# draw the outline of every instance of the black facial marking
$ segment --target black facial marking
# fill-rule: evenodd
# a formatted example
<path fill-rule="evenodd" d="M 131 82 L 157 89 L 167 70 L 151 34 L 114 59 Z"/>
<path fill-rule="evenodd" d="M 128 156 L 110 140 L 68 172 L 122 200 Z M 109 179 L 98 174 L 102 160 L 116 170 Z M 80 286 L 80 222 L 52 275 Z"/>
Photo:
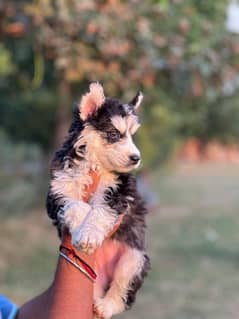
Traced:
<path fill-rule="evenodd" d="M 112 144 L 118 142 L 121 138 L 122 136 L 120 132 L 117 129 L 116 130 L 112 124 L 112 128 L 106 132 L 106 136 L 107 142 Z"/>
<path fill-rule="evenodd" d="M 126 117 L 128 114 L 125 109 L 123 105 L 116 99 L 106 98 L 105 102 L 104 103 L 101 108 L 97 111 L 97 113 L 91 116 L 88 120 L 88 121 L 95 129 L 100 131 L 105 132 L 111 131 L 114 127 L 111 122 L 111 118 L 114 116 L 118 115 L 122 117 Z"/>
<path fill-rule="evenodd" d="M 120 141 L 120 139 L 124 138 L 125 135 L 121 134 L 113 125 L 111 121 L 111 118 L 115 116 L 119 116 L 123 118 L 129 115 L 130 114 L 134 114 L 134 113 L 131 108 L 125 108 L 125 105 L 120 102 L 119 100 L 110 98 L 106 98 L 105 102 L 104 103 L 101 108 L 97 111 L 97 113 L 93 115 L 88 119 L 88 123 L 92 125 L 96 130 L 102 132 L 103 134 L 102 136 L 106 139 L 108 143 L 112 144 Z"/>

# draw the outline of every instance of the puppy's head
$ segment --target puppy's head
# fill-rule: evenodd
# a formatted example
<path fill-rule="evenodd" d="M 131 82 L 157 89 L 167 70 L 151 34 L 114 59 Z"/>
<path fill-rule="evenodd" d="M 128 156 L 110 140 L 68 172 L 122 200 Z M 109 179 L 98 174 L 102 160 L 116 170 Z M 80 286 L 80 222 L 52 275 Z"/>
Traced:
<path fill-rule="evenodd" d="M 89 92 L 82 97 L 79 107 L 79 111 L 78 115 L 83 123 L 83 129 L 80 133 L 74 146 L 76 155 L 83 156 L 94 163 L 97 163 L 106 170 L 118 172 L 128 172 L 136 168 L 140 165 L 140 153 L 133 141 L 132 137 L 136 132 L 140 125 L 136 114 L 136 110 L 142 101 L 143 95 L 139 92 L 131 102 L 127 103 L 123 103 L 117 99 L 105 97 L 102 86 L 98 83 L 92 83 L 89 88 Z"/>

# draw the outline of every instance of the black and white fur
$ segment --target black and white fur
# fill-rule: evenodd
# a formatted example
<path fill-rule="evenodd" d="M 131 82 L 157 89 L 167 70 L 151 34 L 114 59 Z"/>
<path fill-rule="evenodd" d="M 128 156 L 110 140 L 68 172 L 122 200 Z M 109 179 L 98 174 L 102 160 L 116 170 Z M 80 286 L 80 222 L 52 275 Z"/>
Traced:
<path fill-rule="evenodd" d="M 56 153 L 52 163 L 51 174 L 51 180 L 47 200 L 47 208 L 48 214 L 53 220 L 61 235 L 63 227 L 67 227 L 71 233 L 73 245 L 80 250 L 89 254 L 102 244 L 114 247 L 124 247 L 123 252 L 116 264 L 111 282 L 106 282 L 102 288 L 96 281 L 95 293 L 95 307 L 102 317 L 107 319 L 131 306 L 135 299 L 136 292 L 140 288 L 149 268 L 149 259 L 145 251 L 145 216 L 147 212 L 142 199 L 137 191 L 135 177 L 129 173 L 140 165 L 140 153 L 133 142 L 132 137 L 136 132 L 139 126 L 136 110 L 141 102 L 143 96 L 139 92 L 130 103 L 123 103 L 116 99 L 105 97 L 102 86 L 98 83 L 92 83 L 88 93 L 82 97 L 81 103 L 74 111 L 72 124 L 69 130 L 69 134 L 61 149 Z M 82 200 L 86 186 L 92 182 L 89 174 L 89 170 L 96 170 L 102 176 L 95 192 L 88 203 Z M 121 225 L 111 238 L 106 240 L 107 235 L 113 228 L 121 214 L 124 214 Z"/>

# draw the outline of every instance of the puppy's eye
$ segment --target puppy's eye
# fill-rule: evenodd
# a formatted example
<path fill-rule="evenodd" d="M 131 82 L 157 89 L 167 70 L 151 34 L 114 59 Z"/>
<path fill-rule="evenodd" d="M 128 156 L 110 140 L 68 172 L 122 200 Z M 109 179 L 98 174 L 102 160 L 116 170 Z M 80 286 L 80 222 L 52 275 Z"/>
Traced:
<path fill-rule="evenodd" d="M 110 143 L 113 143 L 119 141 L 121 137 L 120 132 L 116 131 L 109 131 L 111 132 L 107 132 L 107 138 Z"/>

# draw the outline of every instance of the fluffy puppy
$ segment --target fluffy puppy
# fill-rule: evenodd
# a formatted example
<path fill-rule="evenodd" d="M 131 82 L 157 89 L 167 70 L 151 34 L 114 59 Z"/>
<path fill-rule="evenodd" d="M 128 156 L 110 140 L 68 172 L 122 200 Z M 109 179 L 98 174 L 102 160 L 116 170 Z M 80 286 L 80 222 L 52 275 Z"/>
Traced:
<path fill-rule="evenodd" d="M 149 259 L 145 252 L 145 216 L 147 212 L 142 199 L 137 191 L 135 177 L 129 173 L 140 165 L 140 153 L 132 138 L 140 126 L 136 112 L 143 98 L 142 94 L 138 93 L 130 103 L 123 103 L 117 99 L 105 97 L 102 86 L 98 83 L 92 83 L 88 92 L 82 98 L 80 104 L 74 111 L 72 124 L 69 130 L 69 134 L 60 150 L 56 153 L 52 163 L 50 185 L 47 198 L 47 211 L 61 235 L 63 227 L 68 228 L 72 236 L 72 243 L 78 249 L 89 254 L 101 246 L 100 253 L 97 253 L 96 270 L 98 274 L 94 289 L 94 306 L 96 318 L 110 318 L 128 308 L 133 304 L 137 290 L 139 289 L 149 268 Z M 88 203 L 83 201 L 85 189 L 91 182 L 90 171 L 96 170 L 101 178 L 95 192 Z M 109 238 L 107 237 L 123 213 L 122 221 L 117 231 Z"/>

